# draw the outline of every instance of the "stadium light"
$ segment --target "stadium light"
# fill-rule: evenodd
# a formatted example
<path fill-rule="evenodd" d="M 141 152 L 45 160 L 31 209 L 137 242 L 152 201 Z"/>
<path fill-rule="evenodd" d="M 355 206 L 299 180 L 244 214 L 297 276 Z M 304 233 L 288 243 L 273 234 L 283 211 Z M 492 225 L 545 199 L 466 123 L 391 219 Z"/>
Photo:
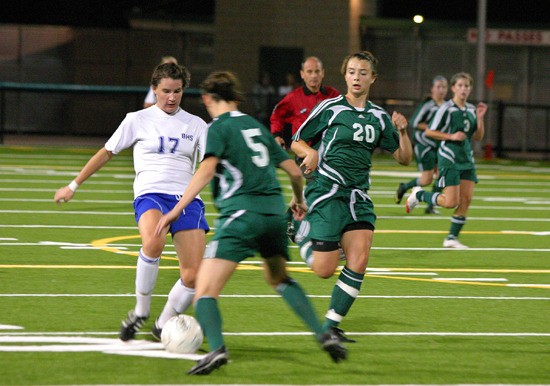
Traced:
<path fill-rule="evenodd" d="M 424 17 L 421 15 L 415 15 L 413 18 L 414 23 L 419 24 L 420 24 L 424 21 Z"/>

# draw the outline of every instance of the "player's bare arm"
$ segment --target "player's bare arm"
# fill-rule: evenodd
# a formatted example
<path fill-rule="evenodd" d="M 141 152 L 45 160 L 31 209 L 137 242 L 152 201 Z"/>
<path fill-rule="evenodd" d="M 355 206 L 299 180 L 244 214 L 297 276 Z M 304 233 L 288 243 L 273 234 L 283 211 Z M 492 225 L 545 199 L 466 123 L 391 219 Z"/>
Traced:
<path fill-rule="evenodd" d="M 407 132 L 408 123 L 406 119 L 402 114 L 397 112 L 392 112 L 392 122 L 398 130 L 399 136 L 399 147 L 393 154 L 394 158 L 399 164 L 407 166 L 411 161 L 413 152 L 411 142 Z"/>
<path fill-rule="evenodd" d="M 307 211 L 307 206 L 304 201 L 303 194 L 303 182 L 301 170 L 299 168 L 293 160 L 287 159 L 279 164 L 279 167 L 283 169 L 289 176 L 293 192 L 293 196 L 290 203 L 290 207 L 293 213 L 294 218 L 299 221 L 303 220 Z"/>
<path fill-rule="evenodd" d="M 59 205 L 63 202 L 67 202 L 72 199 L 79 185 L 83 184 L 88 178 L 99 170 L 112 158 L 113 154 L 103 147 L 90 159 L 77 176 L 70 184 L 57 190 L 54 196 L 54 201 Z"/>
<path fill-rule="evenodd" d="M 292 141 L 291 148 L 299 158 L 304 158 L 300 166 L 302 168 L 304 168 L 304 173 L 307 174 L 311 173 L 317 168 L 318 160 L 318 152 L 312 148 L 303 140 L 297 141 Z"/>

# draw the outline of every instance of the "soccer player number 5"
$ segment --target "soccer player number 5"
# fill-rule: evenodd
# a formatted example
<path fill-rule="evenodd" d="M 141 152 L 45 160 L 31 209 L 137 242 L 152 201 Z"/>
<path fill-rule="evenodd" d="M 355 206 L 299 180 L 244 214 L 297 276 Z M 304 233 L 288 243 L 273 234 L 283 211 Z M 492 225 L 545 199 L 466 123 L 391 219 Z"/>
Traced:
<path fill-rule="evenodd" d="M 251 157 L 254 164 L 260 168 L 265 167 L 269 164 L 269 154 L 267 149 L 265 145 L 261 143 L 254 142 L 253 138 L 257 136 L 261 136 L 261 130 L 257 128 L 247 129 L 241 131 L 247 145 L 253 152 L 260 153 Z"/>

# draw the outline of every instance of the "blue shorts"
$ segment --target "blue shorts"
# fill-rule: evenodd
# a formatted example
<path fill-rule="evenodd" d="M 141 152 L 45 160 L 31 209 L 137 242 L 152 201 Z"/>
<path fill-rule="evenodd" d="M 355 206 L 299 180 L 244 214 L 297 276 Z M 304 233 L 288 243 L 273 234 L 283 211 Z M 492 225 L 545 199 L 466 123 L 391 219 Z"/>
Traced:
<path fill-rule="evenodd" d="M 171 224 L 169 230 L 172 236 L 177 232 L 182 230 L 203 229 L 205 233 L 209 231 L 209 227 L 205 217 L 205 206 L 201 199 L 195 198 L 185 209 L 178 219 Z M 175 207 L 181 196 L 177 195 L 161 194 L 149 193 L 137 197 L 134 201 L 134 206 L 136 223 L 138 222 L 142 214 L 149 210 L 153 209 L 158 210 L 165 214 Z"/>

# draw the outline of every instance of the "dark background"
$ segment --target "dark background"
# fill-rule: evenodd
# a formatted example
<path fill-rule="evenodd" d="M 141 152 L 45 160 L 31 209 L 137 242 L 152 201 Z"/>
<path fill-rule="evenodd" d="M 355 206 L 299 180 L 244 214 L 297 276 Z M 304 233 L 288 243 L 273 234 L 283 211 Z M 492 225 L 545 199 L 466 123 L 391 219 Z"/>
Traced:
<path fill-rule="evenodd" d="M 3 0 L 0 4 L 0 23 L 42 24 L 97 27 L 129 28 L 128 20 L 129 16 L 157 17 L 167 19 L 189 20 L 210 22 L 214 20 L 215 0 L 47 0 L 21 1 Z M 441 20 L 475 21 L 477 13 L 477 0 L 378 0 L 378 16 L 388 18 L 410 18 L 416 14 L 422 14 L 426 19 Z M 550 16 L 546 8 L 550 8 L 550 0 L 487 0 L 487 23 L 535 24 L 550 24 Z"/>

